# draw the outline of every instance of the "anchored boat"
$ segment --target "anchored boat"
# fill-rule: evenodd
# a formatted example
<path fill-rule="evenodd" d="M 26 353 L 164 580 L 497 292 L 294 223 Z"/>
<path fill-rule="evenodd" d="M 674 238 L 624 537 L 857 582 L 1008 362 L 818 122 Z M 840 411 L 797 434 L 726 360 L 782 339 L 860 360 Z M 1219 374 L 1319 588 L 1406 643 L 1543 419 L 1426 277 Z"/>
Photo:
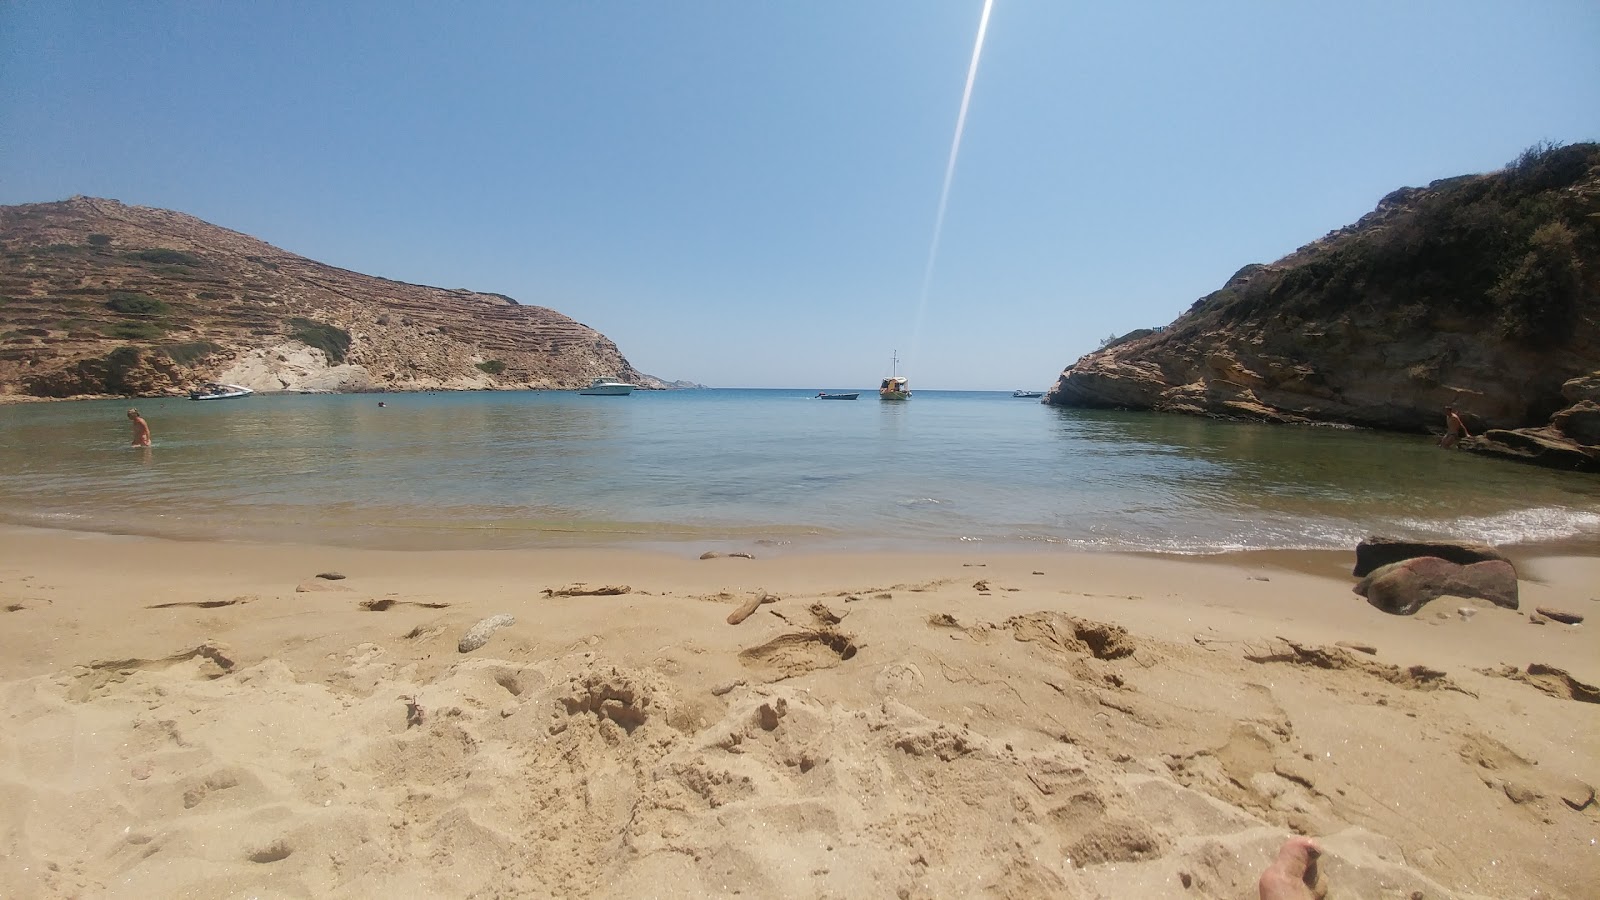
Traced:
<path fill-rule="evenodd" d="M 198 388 L 190 390 L 189 395 L 191 400 L 209 400 L 232 399 L 245 397 L 255 393 L 252 389 L 238 385 L 218 383 L 206 383 Z"/>
<path fill-rule="evenodd" d="M 637 387 L 632 384 L 605 377 L 598 377 L 593 380 L 590 386 L 579 391 L 579 395 L 594 396 L 627 396 Z"/>
<path fill-rule="evenodd" d="M 883 379 L 879 391 L 880 399 L 898 401 L 911 399 L 911 392 L 908 378 L 897 375 L 897 351 L 892 358 L 892 371 L 890 376 Z"/>

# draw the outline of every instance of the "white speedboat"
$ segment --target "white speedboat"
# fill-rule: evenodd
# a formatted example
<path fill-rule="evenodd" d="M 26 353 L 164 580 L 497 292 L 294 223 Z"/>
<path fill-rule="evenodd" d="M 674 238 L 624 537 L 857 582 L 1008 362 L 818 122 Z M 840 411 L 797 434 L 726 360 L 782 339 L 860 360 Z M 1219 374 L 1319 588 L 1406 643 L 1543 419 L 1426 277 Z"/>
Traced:
<path fill-rule="evenodd" d="M 630 394 L 637 386 L 611 378 L 600 377 L 593 380 L 590 386 L 579 391 L 579 395 L 598 396 L 625 396 Z"/>
<path fill-rule="evenodd" d="M 238 385 L 218 383 L 206 383 L 198 388 L 190 390 L 189 395 L 191 400 L 211 400 L 232 399 L 245 397 L 255 393 L 252 389 Z"/>
<path fill-rule="evenodd" d="M 1040 398 L 1044 395 L 1042 391 L 1032 391 L 1019 389 L 1014 391 L 1012 396 L 1015 398 Z"/>

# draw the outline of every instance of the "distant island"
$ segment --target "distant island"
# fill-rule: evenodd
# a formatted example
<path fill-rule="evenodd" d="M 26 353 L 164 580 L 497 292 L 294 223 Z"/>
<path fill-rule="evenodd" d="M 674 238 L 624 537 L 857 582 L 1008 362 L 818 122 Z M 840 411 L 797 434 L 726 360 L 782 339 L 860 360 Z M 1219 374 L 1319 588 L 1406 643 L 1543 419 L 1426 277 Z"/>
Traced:
<path fill-rule="evenodd" d="M 580 388 L 598 376 L 617 377 L 649 390 L 683 387 L 637 371 L 608 337 L 552 309 L 517 303 L 505 295 L 417 285 L 364 275 L 317 262 L 178 212 L 83 196 L 57 202 L 0 207 L 0 398 L 177 395 L 196 383 L 220 380 L 262 391 L 386 391 Z"/>
<path fill-rule="evenodd" d="M 1570 469 L 1600 472 L 1600 144 L 1536 145 L 1500 172 L 1450 178 L 1386 195 L 1373 212 L 1271 264 L 1249 264 L 1166 327 L 1141 329 L 1111 339 L 1064 370 L 1044 401 L 1063 406 L 1139 409 L 1274 422 L 1335 423 L 1413 432 L 1439 430 L 1445 405 L 1457 407 L 1474 436 L 1463 448 Z"/>

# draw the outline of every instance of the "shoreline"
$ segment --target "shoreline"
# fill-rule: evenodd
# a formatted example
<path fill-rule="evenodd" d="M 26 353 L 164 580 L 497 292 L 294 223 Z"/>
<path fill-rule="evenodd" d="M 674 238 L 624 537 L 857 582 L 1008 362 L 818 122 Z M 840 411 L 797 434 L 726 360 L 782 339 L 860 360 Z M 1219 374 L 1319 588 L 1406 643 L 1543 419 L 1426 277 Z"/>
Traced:
<path fill-rule="evenodd" d="M 1205 558 L 1073 552 L 830 553 L 711 558 L 636 549 L 383 551 L 309 545 L 186 542 L 36 529 L 0 529 L 0 699 L 9 859 L 0 862 L 0 894 L 26 896 L 197 894 L 694 896 L 953 895 L 1194 897 L 1242 895 L 1288 832 L 1317 835 L 1332 884 L 1354 897 L 1415 890 L 1441 897 L 1579 896 L 1600 874 L 1591 844 L 1600 809 L 1570 800 L 1600 781 L 1600 703 L 1579 701 L 1571 686 L 1600 684 L 1600 636 L 1591 625 L 1530 624 L 1536 605 L 1599 616 L 1600 556 L 1520 555 L 1522 612 L 1446 597 L 1408 618 L 1382 614 L 1350 591 L 1352 552 L 1266 551 Z M 516 618 L 468 653 L 457 643 L 477 622 L 501 614 Z M 729 613 L 770 595 L 739 625 Z M 1535 663 L 1565 676 L 1529 676 Z"/>
<path fill-rule="evenodd" d="M 419 526 L 361 525 L 365 539 L 336 541 L 319 534 L 316 539 L 247 535 L 223 537 L 114 526 L 101 522 L 76 527 L 66 524 L 41 524 L 0 515 L 0 532 L 39 533 L 157 541 L 200 545 L 318 547 L 354 551 L 420 553 L 469 552 L 499 553 L 616 552 L 695 556 L 708 552 L 787 557 L 870 555 L 963 555 L 1121 556 L 1200 561 L 1225 561 L 1236 558 L 1291 559 L 1299 557 L 1352 556 L 1356 547 L 1271 547 L 1180 550 L 1133 547 L 1089 547 L 1073 541 L 1038 538 L 1001 540 L 952 537 L 943 540 L 822 533 L 808 528 L 801 531 L 748 526 L 740 533 L 707 528 L 704 534 L 662 535 L 642 531 L 573 529 L 562 531 L 487 527 L 435 532 Z M 1515 562 L 1555 557 L 1600 558 L 1600 545 L 1588 535 L 1569 535 L 1507 544 L 1487 541 Z M 1475 541 L 1469 537 L 1422 536 L 1387 533 L 1394 539 Z M 374 534 L 405 535 L 409 540 L 374 541 Z M 542 539 L 542 543 L 512 543 L 513 539 L 527 540 L 531 535 Z M 287 527 L 280 526 L 276 533 L 288 535 Z M 505 538 L 498 542 L 485 536 Z"/>

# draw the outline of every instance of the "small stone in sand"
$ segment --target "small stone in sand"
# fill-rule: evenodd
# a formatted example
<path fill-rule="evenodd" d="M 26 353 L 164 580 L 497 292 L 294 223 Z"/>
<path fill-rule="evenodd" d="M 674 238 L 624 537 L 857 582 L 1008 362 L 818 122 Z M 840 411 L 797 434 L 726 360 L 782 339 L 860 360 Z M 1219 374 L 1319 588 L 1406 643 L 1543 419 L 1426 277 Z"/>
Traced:
<path fill-rule="evenodd" d="M 722 696 L 728 694 L 737 687 L 746 684 L 745 679 L 736 679 L 715 686 L 711 688 L 711 693 L 715 696 Z"/>
<path fill-rule="evenodd" d="M 1535 612 L 1549 619 L 1566 624 L 1578 624 L 1584 621 L 1584 616 L 1577 614 L 1546 607 L 1537 607 Z"/>
<path fill-rule="evenodd" d="M 501 614 L 481 620 L 465 633 L 458 643 L 458 652 L 463 653 L 468 653 L 485 645 L 493 634 L 500 629 L 515 623 L 515 617 L 509 614 Z"/>
<path fill-rule="evenodd" d="M 758 710 L 758 721 L 761 728 L 767 731 L 774 731 L 778 726 L 780 720 L 787 714 L 787 701 L 783 698 L 778 698 L 775 703 L 762 703 Z"/>
<path fill-rule="evenodd" d="M 318 592 L 349 591 L 350 588 L 319 579 L 313 579 L 301 583 L 295 587 L 295 592 Z"/>
<path fill-rule="evenodd" d="M 316 577 L 321 579 L 333 581 L 342 580 L 346 578 L 346 575 L 336 572 L 325 572 L 323 573 L 319 573 Z"/>

